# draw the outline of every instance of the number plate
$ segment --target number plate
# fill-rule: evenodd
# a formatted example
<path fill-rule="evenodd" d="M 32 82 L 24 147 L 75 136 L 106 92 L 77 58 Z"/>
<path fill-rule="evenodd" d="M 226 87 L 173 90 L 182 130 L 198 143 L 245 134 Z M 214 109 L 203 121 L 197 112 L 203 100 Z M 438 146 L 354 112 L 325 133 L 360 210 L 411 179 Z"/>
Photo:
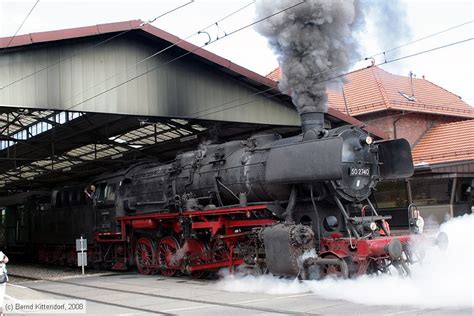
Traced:
<path fill-rule="evenodd" d="M 353 177 L 360 176 L 370 176 L 370 168 L 350 168 L 349 173 L 350 176 L 355 176 Z"/>

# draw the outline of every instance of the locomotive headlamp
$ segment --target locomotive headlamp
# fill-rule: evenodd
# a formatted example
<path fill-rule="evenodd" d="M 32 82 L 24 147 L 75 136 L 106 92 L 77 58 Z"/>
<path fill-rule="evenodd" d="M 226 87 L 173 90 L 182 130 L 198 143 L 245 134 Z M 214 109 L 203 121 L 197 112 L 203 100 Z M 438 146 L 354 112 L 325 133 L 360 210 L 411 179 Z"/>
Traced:
<path fill-rule="evenodd" d="M 423 233 L 424 227 L 424 219 L 420 216 L 416 221 L 416 226 L 417 226 L 420 233 Z"/>
<path fill-rule="evenodd" d="M 416 212 L 414 217 L 411 218 L 409 223 L 412 227 L 412 232 L 416 233 L 417 234 L 421 234 L 423 233 L 424 225 L 424 219 L 420 216 L 418 212 Z"/>
<path fill-rule="evenodd" d="M 422 227 L 423 225 L 424 224 L 422 219 L 418 218 L 415 223 L 416 226 L 418 227 Z"/>
<path fill-rule="evenodd" d="M 368 144 L 366 145 L 371 145 L 373 142 L 373 138 L 370 136 L 361 135 L 359 138 L 359 140 L 360 144 L 364 145 Z"/>
<path fill-rule="evenodd" d="M 371 222 L 369 226 L 369 227 L 371 231 L 375 231 L 377 228 L 377 224 L 375 222 Z"/>

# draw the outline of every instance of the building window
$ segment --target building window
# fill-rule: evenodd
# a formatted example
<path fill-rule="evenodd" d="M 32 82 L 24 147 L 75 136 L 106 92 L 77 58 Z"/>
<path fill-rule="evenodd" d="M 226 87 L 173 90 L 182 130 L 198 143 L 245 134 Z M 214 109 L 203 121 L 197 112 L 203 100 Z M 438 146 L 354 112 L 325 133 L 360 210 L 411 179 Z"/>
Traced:
<path fill-rule="evenodd" d="M 405 180 L 400 181 L 384 181 L 379 183 L 375 192 L 374 190 L 374 195 L 378 208 L 386 208 L 384 209 L 393 208 L 407 208 L 409 203 L 408 202 Z"/>
<path fill-rule="evenodd" d="M 419 206 L 428 205 L 450 204 L 450 199 L 452 184 L 452 179 L 446 179 L 415 179 L 410 182 L 412 190 L 413 202 Z"/>

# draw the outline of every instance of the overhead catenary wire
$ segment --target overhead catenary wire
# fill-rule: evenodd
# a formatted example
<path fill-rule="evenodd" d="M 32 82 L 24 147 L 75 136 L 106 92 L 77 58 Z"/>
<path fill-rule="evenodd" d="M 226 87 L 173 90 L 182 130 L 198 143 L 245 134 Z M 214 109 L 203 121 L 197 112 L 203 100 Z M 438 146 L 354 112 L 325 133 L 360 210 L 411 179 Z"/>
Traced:
<path fill-rule="evenodd" d="M 449 47 L 468 42 L 472 40 L 474 40 L 474 37 L 470 37 L 472 38 L 467 38 L 462 40 L 450 43 L 445 45 L 439 46 L 407 55 L 389 60 L 388 61 L 386 60 L 377 64 L 372 65 L 374 66 L 378 66 L 388 64 L 408 58 L 414 57 L 420 55 L 441 49 Z M 344 76 L 354 71 L 349 71 L 351 72 L 346 72 L 333 77 L 322 80 L 315 83 L 316 84 L 317 84 L 330 81 Z M 319 75 L 317 73 L 316 75 L 312 75 L 312 77 Z"/>
<path fill-rule="evenodd" d="M 98 82 L 91 86 L 86 88 L 67 99 L 65 103 L 86 92 L 97 87 L 110 80 L 120 75 L 125 73 L 129 70 L 155 57 L 164 53 L 172 48 L 177 46 L 181 43 L 194 36 L 203 33 L 208 33 L 203 31 L 213 26 L 222 21 L 236 14 L 246 8 L 255 3 L 255 0 L 249 3 L 230 13 L 216 21 L 210 24 L 196 32 L 194 32 L 183 38 L 163 48 L 156 51 L 142 59 L 132 64 L 127 66 L 124 70 L 117 72 L 103 80 Z M 210 44 L 208 43 L 212 40 L 210 39 L 206 44 Z"/>
<path fill-rule="evenodd" d="M 85 51 L 95 48 L 108 42 L 129 32 L 134 29 L 130 29 L 130 30 L 123 31 L 111 37 L 78 51 L 69 56 L 62 59 L 54 63 L 39 69 L 31 73 L 20 78 L 10 82 L 2 86 L 0 86 L 0 91 L 9 87 L 15 84 L 33 76 L 43 71 L 60 64 L 65 61 L 81 54 Z"/>
<path fill-rule="evenodd" d="M 225 111 L 245 105 L 252 103 L 259 99 L 254 99 L 235 105 L 222 109 L 205 114 L 195 116 L 196 114 L 208 111 L 214 108 L 217 108 L 229 104 L 237 102 L 254 97 L 258 95 L 263 94 L 272 90 L 277 90 L 273 86 L 253 94 L 233 100 L 229 101 L 192 113 L 188 118 L 201 118 L 221 112 Z M 399 58 L 375 65 L 377 66 L 394 62 L 403 59 L 426 53 L 458 44 L 463 43 L 469 40 L 469 39 L 456 42 L 452 43 L 420 52 L 410 55 L 401 57 Z M 275 97 L 279 95 L 283 95 L 291 91 L 291 87 L 290 89 L 283 91 L 277 91 L 279 92 L 263 97 L 270 98 Z M 321 83 L 342 77 L 347 75 L 352 72 L 347 72 L 331 78 L 317 82 L 317 83 Z M 442 105 L 447 106 L 454 104 L 455 102 L 453 103 Z M 460 100 L 456 102 L 461 102 L 469 99 Z"/>
<path fill-rule="evenodd" d="M 227 37 L 243 30 L 256 24 L 280 14 L 284 12 L 294 8 L 304 3 L 305 3 L 306 0 L 302 0 L 302 1 L 295 4 L 286 8 L 269 15 L 265 17 L 248 24 L 228 33 L 227 33 L 222 37 L 216 39 L 216 40 L 210 42 L 212 43 Z"/>
<path fill-rule="evenodd" d="M 230 17 L 240 12 L 251 5 L 255 3 L 255 1 L 252 1 L 232 12 L 228 14 L 216 21 L 206 26 L 198 31 L 188 35 L 184 38 L 177 41 L 165 47 L 138 61 L 131 65 L 127 66 L 125 70 L 116 73 L 99 82 L 95 83 L 94 85 L 82 90 L 69 98 L 70 99 L 65 100 L 65 103 L 86 92 L 97 87 L 102 84 L 116 77 L 134 67 L 154 57 L 159 55 L 176 46 L 193 36 L 197 35 L 201 32 L 213 26 L 217 23 L 221 22 Z M 24 79 L 32 76 L 42 71 L 59 64 L 64 61 L 82 52 L 78 52 L 73 55 L 63 59 L 53 64 L 47 66 L 26 76 L 16 80 L 0 88 L 0 90 L 20 81 Z M 149 23 L 148 22 L 140 25 L 140 27 L 127 30 L 115 35 L 112 37 L 93 45 L 88 47 L 87 49 L 94 48 L 133 30 L 138 29 Z M 156 21 L 156 19 L 174 11 L 178 8 L 175 8 L 151 20 L 152 21 Z M 194 0 L 187 3 L 186 5 L 192 3 Z M 71 109 L 73 107 L 69 107 L 67 110 Z M 177 7 L 179 8 L 184 7 L 183 6 Z M 112 87 L 110 90 L 114 89 Z"/>
<path fill-rule="evenodd" d="M 207 111 L 211 109 L 216 108 L 232 103 L 238 102 L 276 89 L 276 88 L 271 87 L 269 88 L 250 95 L 237 99 L 213 106 L 209 108 L 192 113 L 188 118 L 201 118 L 234 108 L 252 103 L 259 99 L 253 99 L 240 104 L 235 105 L 214 111 L 206 114 L 195 116 L 196 114 Z M 408 58 L 420 55 L 441 49 L 464 43 L 473 40 L 474 38 L 468 38 L 463 40 L 462 40 L 422 51 L 413 54 L 407 55 L 391 60 L 385 61 L 373 66 L 378 66 L 388 64 Z M 343 77 L 349 74 L 354 71 L 349 71 L 330 78 L 324 79 L 319 81 L 314 84 L 317 84 L 327 82 L 338 78 Z M 270 98 L 275 97 L 280 95 L 284 95 L 290 92 L 291 88 L 266 96 L 263 97 Z"/>
<path fill-rule="evenodd" d="M 130 78 L 122 82 L 100 92 L 86 99 L 80 101 L 64 109 L 65 111 L 70 110 L 82 104 L 92 100 L 106 93 L 126 84 L 147 74 L 168 65 L 189 55 L 194 53 L 199 50 L 209 45 L 225 38 L 243 30 L 263 21 L 274 16 L 289 10 L 299 5 L 303 4 L 306 0 L 302 1 L 278 11 L 270 15 L 234 30 L 221 37 L 206 43 L 200 46 L 196 46 L 196 48 L 188 51 L 168 61 Z M 162 50 L 167 50 L 169 46 Z M 176 46 L 174 44 L 170 46 Z M 149 55 L 147 58 L 151 58 Z"/>
<path fill-rule="evenodd" d="M 69 109 L 92 99 L 133 80 L 152 71 L 164 66 L 194 52 L 203 47 L 198 47 L 197 49 L 186 53 L 171 60 L 166 63 L 152 69 L 135 77 L 131 78 L 125 82 L 120 84 L 80 102 L 72 107 L 68 108 Z M 230 101 L 193 113 L 192 115 L 228 104 L 237 102 L 242 99 L 262 94 L 277 88 L 270 87 L 270 88 L 260 91 L 252 95 L 235 100 Z M 292 8 L 304 2 L 304 1 L 296 4 L 281 11 L 275 13 L 258 21 L 252 23 L 235 30 L 218 39 L 219 40 L 225 37 L 233 34 L 282 12 Z M 472 22 L 470 21 L 433 34 L 405 44 L 398 47 L 392 48 L 385 51 L 391 51 L 408 45 L 420 40 L 440 34 L 447 31 Z M 254 101 L 252 101 L 241 104 L 199 116 L 197 117 L 202 117 L 206 116 L 250 103 Z M 386 61 L 377 65 L 390 63 L 399 60 L 421 54 L 426 52 L 418 52 L 418 53 L 396 59 L 397 60 Z M 253 1 L 236 11 L 217 21 L 217 23 L 253 4 L 255 2 Z M 467 41 L 472 39 L 468 39 L 466 40 L 449 44 L 441 47 L 428 50 L 430 51 L 454 45 Z M 347 72 L 338 76 L 321 81 L 322 82 L 332 80 L 348 74 Z M 183 39 L 166 48 L 167 49 L 177 45 L 177 43 L 184 41 Z M 266 97 L 273 97 L 286 92 L 280 92 Z M 216 21 L 204 29 L 208 28 L 215 25 Z M 212 41 L 202 46 L 208 45 L 216 41 Z M 148 59 L 152 57 L 151 55 L 144 59 Z M 157 56 L 156 52 L 153 56 Z M 196 33 L 191 34 L 195 35 Z"/>
<path fill-rule="evenodd" d="M 235 11 L 214 22 L 197 32 L 195 32 L 165 48 L 154 53 L 137 62 L 133 65 L 128 66 L 125 70 L 126 72 L 131 67 L 133 67 L 162 53 L 177 45 L 187 39 L 211 27 L 255 3 L 255 1 L 252 1 Z M 472 20 L 437 32 L 410 42 L 384 51 L 387 52 L 407 46 L 414 43 L 440 34 L 448 31 L 468 24 L 474 21 Z M 74 56 L 69 56 L 69 57 L 38 70 L 31 74 L 16 80 L 0 88 L 0 90 L 46 69 L 56 65 L 65 60 Z M 124 72 L 122 71 L 111 76 L 100 82 L 99 82 L 92 86 L 87 88 L 71 97 L 68 101 L 89 90 L 94 88 Z M 110 38 L 91 46 L 90 48 L 99 46 L 132 30 L 128 30 L 118 34 L 111 38 Z M 340 65 L 314 75 L 312 76 L 317 76 L 326 72 L 350 65 L 365 60 L 361 59 L 361 60 L 352 62 L 345 65 Z M 191 0 L 190 2 L 175 8 L 153 19 L 146 23 L 152 22 L 159 18 L 195 1 Z M 229 33 L 222 37 L 218 38 L 218 40 L 237 32 L 254 24 L 261 22 L 260 20 Z M 277 12 L 261 20 L 267 19 L 282 12 Z M 304 2 L 303 1 L 286 9 L 290 9 Z M 264 93 L 268 90 L 274 89 L 272 88 L 259 92 L 258 94 Z M 370 56 L 376 56 L 382 54 L 381 52 Z M 213 42 L 212 40 L 205 43 L 208 45 Z M 205 109 L 198 112 L 207 111 Z"/>
<path fill-rule="evenodd" d="M 28 13 L 20 25 L 17 29 L 13 36 L 12 36 L 0 55 L 1 56 L 3 55 L 10 45 L 22 27 L 33 11 L 39 2 L 41 0 L 37 0 Z"/>
<path fill-rule="evenodd" d="M 417 39 L 412 41 L 398 46 L 387 50 L 382 51 L 376 54 L 369 56 L 372 57 L 379 56 L 398 49 L 408 46 L 420 41 L 445 33 L 454 29 L 456 29 L 474 22 L 474 20 L 470 20 L 463 23 L 439 31 L 423 37 Z"/>
<path fill-rule="evenodd" d="M 388 61 L 386 61 L 375 66 L 384 64 L 389 63 L 395 62 L 403 59 L 408 58 L 427 53 L 437 50 L 449 47 L 455 45 L 467 42 L 474 38 L 470 38 L 463 40 L 459 41 L 436 47 L 426 50 L 409 55 L 408 55 Z M 240 106 L 254 102 L 256 100 L 250 100 L 250 101 L 227 108 L 219 110 L 209 114 L 203 115 L 206 116 L 215 113 L 228 110 L 231 108 L 239 107 Z M 271 90 L 275 90 L 277 88 L 271 87 L 270 88 L 257 92 L 253 96 L 267 92 Z M 403 113 L 394 115 L 388 117 L 395 117 L 406 115 L 413 112 L 408 111 Z M 283 94 L 288 91 L 280 92 L 274 94 L 267 97 L 271 97 Z M 465 101 L 470 99 L 456 101 L 449 104 L 445 104 L 446 107 L 457 102 Z M 320 82 L 329 81 L 335 78 L 329 78 Z M 239 101 L 237 100 L 226 102 L 227 104 Z M 350 72 L 343 74 L 339 75 L 338 77 L 349 74 Z M 372 122 L 377 119 L 369 121 Z M 250 95 L 245 98 L 251 97 Z M 244 98 L 240 98 L 241 101 Z M 190 117 L 193 118 L 198 118 L 196 117 Z M 384 117 L 385 120 L 387 117 Z M 221 106 L 222 105 L 216 105 Z"/>
<path fill-rule="evenodd" d="M 190 1 L 174 8 L 160 15 L 159 15 L 152 19 L 147 21 L 148 22 L 144 22 L 139 26 L 144 26 L 144 25 L 153 23 L 158 19 L 166 15 L 176 11 L 194 2 L 194 0 L 190 0 Z"/>
<path fill-rule="evenodd" d="M 253 1 L 236 10 L 226 15 L 215 22 L 211 23 L 203 29 L 206 29 L 212 26 L 216 23 L 220 22 L 241 11 L 246 8 L 255 3 L 255 1 Z M 141 61 L 137 62 L 136 64 L 148 59 L 152 57 L 157 55 L 157 52 L 152 55 L 147 57 Z M 178 43 L 183 41 L 184 39 L 181 40 L 167 47 L 166 49 L 168 49 L 172 47 L 177 45 Z M 121 33 L 114 36 L 114 38 L 121 35 L 122 34 L 131 31 L 129 30 L 126 31 Z M 198 34 L 198 32 L 194 32 L 194 33 L 189 36 L 191 36 L 197 34 Z M 111 40 L 111 38 L 110 37 L 107 41 Z M 175 60 L 172 60 L 168 62 L 171 62 Z M 66 109 L 65 111 L 69 110 L 70 109 Z M 98 44 L 94 45 L 97 46 Z M 52 65 L 48 66 L 51 67 Z M 87 88 L 86 90 L 83 91 L 87 91 Z M 169 11 L 170 12 L 174 10 Z M 184 56 L 179 56 L 182 57 Z"/>
<path fill-rule="evenodd" d="M 472 38 L 469 38 L 454 42 L 444 45 L 433 48 L 415 53 L 397 58 L 391 60 L 387 62 L 388 61 L 383 62 L 378 65 L 385 64 L 386 64 L 398 61 L 404 59 L 417 56 L 423 54 L 441 49 L 445 48 L 464 43 L 474 40 L 474 37 L 470 37 Z"/>
<path fill-rule="evenodd" d="M 380 55 L 384 54 L 384 52 L 390 52 L 412 44 L 435 36 L 449 31 L 466 25 L 474 22 L 474 19 L 466 22 L 444 29 L 423 37 L 417 39 L 412 41 L 380 52 L 361 59 L 360 60 L 351 62 L 343 65 L 339 65 L 335 67 L 328 69 L 313 75 L 310 77 L 315 77 L 330 71 L 335 70 L 339 68 L 347 67 L 351 65 L 371 58 Z M 232 103 L 237 102 L 243 98 L 241 98 L 236 100 L 228 101 L 222 104 L 216 105 L 210 108 L 204 109 L 193 113 L 193 115 L 201 113 L 217 107 L 223 106 Z M 251 95 L 254 96 L 265 93 L 272 90 L 276 90 L 272 87 L 267 89 L 263 90 Z M 328 79 L 327 81 L 335 79 L 353 72 L 354 71 L 349 71 L 339 76 L 332 78 Z M 287 91 L 282 92 L 283 94 L 290 91 L 292 89 L 288 89 Z M 269 96 L 272 97 L 277 96 L 279 93 Z M 383 63 L 390 63 L 394 61 L 388 62 L 386 61 Z M 409 57 L 404 57 L 401 59 L 408 58 Z M 451 47 L 454 44 L 450 44 Z M 244 103 L 248 104 L 249 102 Z M 382 64 L 378 64 L 377 66 Z M 206 115 L 202 115 L 201 117 Z"/>
<path fill-rule="evenodd" d="M 474 20 L 470 20 L 460 24 L 441 30 L 414 40 L 392 48 L 383 50 L 375 54 L 369 55 L 358 60 L 352 61 L 345 64 L 336 66 L 326 70 L 312 76 L 316 76 L 341 68 L 345 68 L 357 63 L 367 60 L 372 59 L 377 56 L 384 55 L 388 53 L 399 49 L 413 44 L 436 36 L 472 23 L 474 22 Z"/>
<path fill-rule="evenodd" d="M 69 56 L 63 58 L 58 61 L 41 68 L 20 78 L 14 80 L 0 87 L 0 91 L 15 84 L 35 75 L 43 71 L 60 64 L 65 61 L 84 53 L 84 51 L 88 51 L 94 49 L 128 33 L 134 30 L 140 29 L 146 25 L 155 21 L 160 18 L 165 16 L 194 2 L 194 0 L 192 0 L 184 4 L 169 10 L 161 14 L 147 22 L 142 23 L 137 27 L 133 27 L 127 30 L 122 31 L 106 39 L 77 51 Z M 2 53 L 7 49 L 14 37 L 12 37 L 9 44 L 5 47 Z"/>
<path fill-rule="evenodd" d="M 288 91 L 280 92 L 277 87 L 269 87 L 271 88 L 264 89 L 245 97 L 243 97 L 233 100 L 227 101 L 223 103 L 204 109 L 192 113 L 193 116 L 194 115 L 211 110 L 211 109 L 240 101 L 245 98 L 250 97 L 251 97 L 266 93 L 273 90 L 277 90 L 278 92 L 279 93 L 270 96 L 268 97 L 276 96 L 280 94 L 286 94 L 284 93 Z M 204 115 L 202 116 L 208 116 L 206 115 L 208 114 Z"/>

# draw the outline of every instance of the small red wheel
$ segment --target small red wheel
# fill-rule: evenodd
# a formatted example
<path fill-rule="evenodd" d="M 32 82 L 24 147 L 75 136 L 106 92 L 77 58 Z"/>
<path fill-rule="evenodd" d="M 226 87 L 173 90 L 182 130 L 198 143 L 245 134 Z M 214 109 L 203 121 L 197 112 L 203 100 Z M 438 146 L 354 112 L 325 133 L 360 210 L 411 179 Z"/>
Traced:
<path fill-rule="evenodd" d="M 151 265 L 154 265 L 156 256 L 155 251 L 155 247 L 153 243 L 149 238 L 145 237 L 140 237 L 137 241 L 135 248 L 135 259 L 138 270 L 140 274 L 149 275 L 155 272 Z"/>
<path fill-rule="evenodd" d="M 217 242 L 215 242 L 212 248 L 212 261 L 215 262 L 229 261 L 230 259 L 230 253 L 225 243 L 221 241 Z"/>
<path fill-rule="evenodd" d="M 339 258 L 334 255 L 328 255 L 323 258 L 328 259 L 338 259 L 340 263 L 340 265 L 334 264 L 323 265 L 321 266 L 322 274 L 324 277 L 329 276 L 333 276 L 337 278 L 341 278 L 345 279 L 348 278 L 348 268 L 347 264 L 344 260 L 344 259 Z"/>
<path fill-rule="evenodd" d="M 194 239 L 190 239 L 186 241 L 183 247 L 185 249 L 188 256 L 188 261 L 190 265 L 196 265 L 203 264 L 207 262 L 206 247 L 204 243 L 198 240 Z M 202 278 L 206 275 L 206 271 L 202 270 L 198 270 L 196 271 L 192 271 L 190 275 L 194 278 Z"/>
<path fill-rule="evenodd" d="M 179 255 L 178 251 L 180 248 L 179 244 L 175 237 L 171 236 L 166 236 L 160 240 L 158 248 L 158 256 L 160 267 L 160 271 L 163 276 L 170 277 L 175 275 L 181 268 L 182 256 Z"/>

